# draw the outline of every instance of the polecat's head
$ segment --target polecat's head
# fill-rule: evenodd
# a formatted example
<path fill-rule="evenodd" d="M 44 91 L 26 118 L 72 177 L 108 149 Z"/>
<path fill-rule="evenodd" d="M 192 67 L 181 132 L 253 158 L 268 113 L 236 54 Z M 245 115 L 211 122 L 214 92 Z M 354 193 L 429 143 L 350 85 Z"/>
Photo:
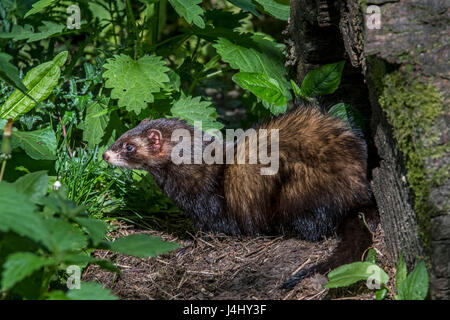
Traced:
<path fill-rule="evenodd" d="M 145 119 L 138 126 L 126 132 L 103 153 L 103 159 L 107 162 L 115 166 L 131 169 L 148 169 L 152 167 L 163 163 L 167 157 L 167 148 L 163 138 L 163 134 L 158 128 L 158 120 Z"/>

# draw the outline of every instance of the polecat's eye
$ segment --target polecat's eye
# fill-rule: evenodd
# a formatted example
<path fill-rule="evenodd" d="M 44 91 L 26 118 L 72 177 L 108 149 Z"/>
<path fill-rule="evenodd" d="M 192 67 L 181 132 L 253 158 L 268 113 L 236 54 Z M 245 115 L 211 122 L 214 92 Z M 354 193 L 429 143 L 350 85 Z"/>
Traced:
<path fill-rule="evenodd" d="M 134 149 L 134 147 L 130 145 L 128 145 L 127 147 L 126 145 L 126 150 L 129 151 L 133 151 Z"/>

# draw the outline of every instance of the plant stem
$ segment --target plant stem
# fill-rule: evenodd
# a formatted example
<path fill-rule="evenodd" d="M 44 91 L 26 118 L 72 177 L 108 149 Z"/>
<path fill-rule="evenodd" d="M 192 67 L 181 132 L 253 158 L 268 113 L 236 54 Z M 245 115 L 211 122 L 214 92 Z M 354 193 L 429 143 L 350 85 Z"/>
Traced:
<path fill-rule="evenodd" d="M 135 18 L 132 9 L 130 0 L 126 0 L 126 4 L 129 21 L 129 22 L 132 26 L 133 30 L 134 35 L 135 33 L 135 42 L 136 40 L 135 47 L 136 45 L 135 54 L 135 60 L 137 60 L 138 56 L 142 56 L 141 42 L 139 37 L 139 33 L 137 27 Z"/>
<path fill-rule="evenodd" d="M 3 179 L 4 173 L 5 172 L 6 164 L 7 160 L 5 160 L 7 159 L 3 160 L 2 165 L 0 172 L 0 183 Z"/>

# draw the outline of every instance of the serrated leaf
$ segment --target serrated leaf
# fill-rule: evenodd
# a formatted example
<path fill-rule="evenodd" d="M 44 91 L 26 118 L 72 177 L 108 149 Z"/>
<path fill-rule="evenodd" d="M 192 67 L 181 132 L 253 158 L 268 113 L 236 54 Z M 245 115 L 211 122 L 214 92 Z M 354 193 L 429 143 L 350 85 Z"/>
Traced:
<path fill-rule="evenodd" d="M 100 220 L 89 218 L 79 217 L 74 220 L 82 226 L 87 230 L 88 234 L 92 241 L 94 246 L 95 246 L 103 240 L 106 234 L 107 230 L 107 224 L 104 222 Z"/>
<path fill-rule="evenodd" d="M 252 0 L 229 0 L 227 1 L 238 7 L 244 11 L 249 12 L 258 17 L 259 15 L 259 14 L 256 9 L 257 9 L 256 5 L 254 4 Z"/>
<path fill-rule="evenodd" d="M 149 257 L 155 257 L 159 254 L 166 253 L 177 248 L 179 246 L 175 243 L 167 242 L 163 241 L 158 237 L 150 236 L 143 234 L 132 234 L 132 235 L 125 237 L 117 239 L 110 244 L 110 250 L 124 254 L 138 257 L 142 258 Z"/>
<path fill-rule="evenodd" d="M 107 109 L 100 101 L 95 101 L 87 106 L 86 112 L 86 116 L 84 121 L 80 127 L 83 131 L 83 140 L 87 142 L 90 148 L 93 148 L 102 141 L 102 139 L 109 121 L 109 117 L 108 114 L 103 114 L 99 116 L 99 114 Z"/>
<path fill-rule="evenodd" d="M 35 206 L 29 199 L 27 195 L 21 193 L 11 184 L 4 182 L 0 182 L 0 231 L 7 232 L 12 231 L 22 236 L 27 237 L 37 242 L 40 242 L 48 246 L 49 243 L 49 234 L 42 217 L 35 210 Z"/>
<path fill-rule="evenodd" d="M 284 106 L 287 101 L 279 84 L 276 80 L 272 78 L 265 74 L 244 72 L 240 72 L 235 74 L 232 79 L 241 87 L 250 91 L 256 96 L 261 99 L 267 102 L 276 106 Z"/>
<path fill-rule="evenodd" d="M 397 299 L 402 300 L 424 300 L 427 296 L 429 281 L 427 270 L 423 261 L 420 261 L 416 266 L 412 272 L 403 280 L 397 288 L 398 294 Z"/>
<path fill-rule="evenodd" d="M 334 92 L 339 86 L 341 80 L 342 72 L 344 67 L 345 61 L 340 61 L 340 62 L 324 65 L 316 69 L 309 72 L 305 77 L 301 85 L 301 90 L 303 94 L 307 97 L 312 97 L 322 95 L 330 94 Z"/>
<path fill-rule="evenodd" d="M 56 150 L 57 146 L 55 132 L 50 128 L 46 128 L 39 130 L 25 132 L 19 131 L 13 131 L 11 143 L 13 148 L 18 147 L 22 148 L 30 157 L 36 160 L 56 160 Z"/>
<path fill-rule="evenodd" d="M 0 118 L 17 120 L 22 115 L 28 112 L 36 106 L 36 101 L 40 102 L 47 98 L 51 93 L 58 82 L 60 74 L 60 69 L 67 59 L 68 53 L 67 51 L 63 51 L 55 57 L 52 61 L 46 62 L 31 69 L 26 75 L 23 83 L 28 89 L 27 94 L 35 99 L 34 100 L 27 96 L 19 90 L 15 90 L 8 98 L 4 104 L 0 107 Z"/>
<path fill-rule="evenodd" d="M 69 290 L 66 294 L 67 298 L 74 300 L 117 300 L 118 298 L 111 293 L 111 290 L 104 288 L 101 284 L 94 282 L 83 282 L 83 280 L 80 284 L 80 289 L 73 289 Z"/>
<path fill-rule="evenodd" d="M 106 79 L 105 86 L 108 88 L 112 88 L 111 97 L 118 100 L 119 107 L 125 107 L 129 111 L 133 111 L 138 114 L 147 107 L 147 103 L 154 102 L 154 93 L 158 92 L 165 87 L 165 83 L 169 82 L 169 78 L 166 73 L 169 71 L 161 57 L 153 55 L 149 56 L 145 56 L 136 61 L 127 55 L 121 54 L 107 60 L 107 63 L 103 66 L 106 70 L 102 76 Z"/>
<path fill-rule="evenodd" d="M 46 8 L 58 2 L 60 0 L 40 0 L 33 4 L 33 7 L 25 14 L 24 18 L 26 18 L 31 15 L 36 13 L 40 12 Z"/>
<path fill-rule="evenodd" d="M 47 190 L 48 182 L 49 178 L 46 170 L 41 170 L 43 171 L 38 171 L 27 174 L 17 179 L 13 184 L 19 192 L 29 196 L 29 198 L 34 204 L 42 197 L 46 194 Z"/>
<path fill-rule="evenodd" d="M 8 256 L 6 261 L 3 265 L 2 282 L 2 287 L 1 285 L 3 291 L 7 290 L 11 288 L 17 283 L 29 276 L 36 271 L 40 269 L 45 266 L 50 265 L 55 263 L 54 259 L 38 256 L 30 252 L 18 252 L 12 254 Z"/>
<path fill-rule="evenodd" d="M 201 17 L 203 14 L 203 10 L 198 4 L 202 2 L 201 0 L 168 0 L 177 13 L 185 19 L 189 23 L 193 23 L 199 27 L 204 29 L 205 25 L 203 18 Z"/>
<path fill-rule="evenodd" d="M 407 275 L 407 269 L 406 264 L 404 260 L 403 255 L 400 254 L 400 256 L 397 263 L 396 272 L 396 284 L 397 288 L 399 287 L 402 282 L 406 279 Z"/>
<path fill-rule="evenodd" d="M 357 282 L 361 280 L 368 280 L 370 276 L 370 278 L 376 283 L 380 285 L 385 284 L 389 281 L 389 278 L 385 271 L 379 267 L 375 264 L 368 262 L 354 262 L 356 263 L 347 264 L 339 267 L 331 271 L 328 275 L 329 282 L 323 287 L 328 288 L 334 288 L 346 286 L 350 285 Z"/>
<path fill-rule="evenodd" d="M 16 66 L 15 66 L 9 62 L 12 58 L 10 55 L 3 53 L 0 52 L 0 78 L 10 85 L 16 88 L 17 88 L 23 92 L 27 92 L 27 88 L 23 85 L 22 81 L 19 76 L 19 72 Z"/>
<path fill-rule="evenodd" d="M 182 95 L 173 105 L 171 109 L 172 116 L 181 119 L 186 120 L 188 124 L 193 125 L 195 121 L 202 121 L 202 130 L 205 131 L 209 129 L 219 129 L 223 128 L 223 124 L 216 121 L 217 117 L 217 113 L 215 109 L 209 101 L 201 101 L 201 97 L 196 97 L 186 96 Z"/>
<path fill-rule="evenodd" d="M 362 116 L 356 109 L 349 105 L 344 103 L 339 103 L 332 106 L 328 112 L 330 114 L 340 119 L 349 124 L 350 128 L 358 129 L 362 132 L 365 132 L 365 124 L 364 120 Z"/>
<path fill-rule="evenodd" d="M 44 222 L 50 234 L 50 247 L 53 252 L 58 252 L 78 250 L 85 248 L 87 245 L 87 237 L 82 233 L 80 229 L 72 224 L 61 219 L 55 218 L 51 218 L 44 221 Z"/>
<path fill-rule="evenodd" d="M 265 12 L 271 15 L 276 18 L 286 21 L 289 19 L 290 15 L 290 6 L 278 2 L 274 0 L 253 0 L 257 3 L 263 8 L 264 12 Z"/>

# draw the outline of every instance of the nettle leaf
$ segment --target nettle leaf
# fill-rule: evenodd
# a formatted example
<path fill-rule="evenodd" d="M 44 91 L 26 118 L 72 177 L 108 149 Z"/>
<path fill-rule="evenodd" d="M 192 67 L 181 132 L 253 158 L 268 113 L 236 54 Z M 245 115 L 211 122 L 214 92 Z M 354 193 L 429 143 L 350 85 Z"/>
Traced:
<path fill-rule="evenodd" d="M 19 131 L 13 131 L 11 143 L 13 148 L 18 147 L 22 148 L 30 157 L 36 160 L 56 160 L 56 150 L 57 146 L 56 137 L 53 129 L 49 128 L 38 130 L 25 132 Z"/>
<path fill-rule="evenodd" d="M 309 97 L 330 94 L 334 92 L 339 86 L 341 80 L 342 72 L 344 67 L 345 61 L 340 61 L 340 62 L 324 65 L 316 69 L 309 72 L 305 77 L 301 85 L 301 91 L 304 96 Z"/>
<path fill-rule="evenodd" d="M 110 250 L 124 254 L 138 257 L 142 258 L 149 257 L 155 257 L 159 254 L 166 253 L 177 248 L 179 246 L 175 243 L 167 242 L 163 241 L 158 237 L 149 236 L 144 234 L 132 234 L 132 235 L 125 237 L 117 239 L 110 244 Z"/>
<path fill-rule="evenodd" d="M 362 116 L 356 109 L 349 105 L 344 103 L 339 103 L 332 106 L 328 112 L 330 114 L 340 119 L 349 124 L 350 129 L 355 127 L 365 133 L 365 122 Z"/>
<path fill-rule="evenodd" d="M 265 12 L 271 15 L 276 18 L 286 21 L 289 19 L 290 15 L 290 8 L 289 4 L 287 5 L 278 2 L 274 0 L 253 0 L 257 3 L 262 6 L 264 12 Z"/>
<path fill-rule="evenodd" d="M 168 0 L 177 13 L 185 19 L 189 23 L 193 23 L 199 27 L 204 29 L 205 23 L 202 17 L 204 11 L 198 4 L 202 2 L 201 0 Z"/>
<path fill-rule="evenodd" d="M 34 204 L 42 197 L 46 195 L 49 178 L 47 171 L 43 170 L 42 171 L 38 171 L 27 174 L 17 179 L 13 184 L 19 192 L 29 196 L 29 198 Z"/>
<path fill-rule="evenodd" d="M 119 107 L 125 107 L 129 111 L 133 111 L 138 114 L 147 107 L 147 103 L 154 102 L 154 97 L 153 93 L 159 92 L 169 80 L 167 73 L 169 71 L 161 57 L 155 55 L 145 56 L 136 61 L 127 55 L 121 54 L 107 60 L 107 63 L 103 66 L 106 70 L 102 76 L 106 79 L 105 86 L 108 88 L 112 88 L 111 97 L 118 100 Z"/>
<path fill-rule="evenodd" d="M 369 278 L 375 283 L 380 285 L 385 284 L 389 281 L 389 277 L 384 270 L 375 264 L 368 262 L 354 262 L 356 263 L 347 264 L 339 267 L 331 271 L 328 275 L 329 282 L 323 287 L 328 288 L 334 288 L 346 286 L 350 285 L 357 282 L 361 280 L 368 280 Z"/>
<path fill-rule="evenodd" d="M 226 28 L 232 30 L 236 28 L 241 26 L 241 20 L 245 19 L 249 15 L 243 12 L 235 13 L 217 9 L 212 9 L 214 10 L 209 10 L 205 12 L 205 20 L 211 21 L 214 27 Z"/>
<path fill-rule="evenodd" d="M 258 11 L 257 13 L 257 8 L 255 4 L 254 4 L 252 0 L 229 0 L 227 1 L 238 7 L 244 11 L 249 12 L 258 17 L 259 15 Z"/>
<path fill-rule="evenodd" d="M 23 27 L 19 25 L 14 25 L 10 33 L 0 32 L 0 38 L 11 38 L 15 41 L 23 40 L 28 38 L 27 42 L 32 42 L 42 40 L 58 34 L 62 32 L 65 27 L 64 24 L 60 24 L 48 21 L 43 21 L 43 25 L 37 28 L 40 31 L 35 33 L 30 25 L 26 25 Z"/>
<path fill-rule="evenodd" d="M 51 93 L 57 84 L 58 82 L 61 70 L 60 69 L 66 61 L 68 55 L 68 51 L 63 51 L 56 56 L 52 61 L 46 62 L 35 67 L 26 74 L 23 84 L 28 88 L 27 93 L 32 99 L 17 89 L 7 99 L 0 109 L 0 118 L 17 120 L 22 115 L 28 112 L 36 106 L 36 101 L 40 102 L 47 98 Z"/>
<path fill-rule="evenodd" d="M 49 234 L 43 219 L 35 210 L 34 204 L 29 200 L 29 196 L 18 191 L 14 185 L 4 182 L 0 182 L 0 231 L 5 232 L 12 231 L 18 234 L 29 238 L 37 242 L 40 242 L 47 245 L 49 242 Z"/>
<path fill-rule="evenodd" d="M 83 140 L 88 142 L 89 147 L 93 148 L 102 141 L 105 131 L 109 121 L 109 115 L 100 113 L 107 109 L 107 105 L 104 104 L 100 101 L 95 101 L 87 106 L 86 115 L 84 122 L 79 126 L 83 131 Z"/>
<path fill-rule="evenodd" d="M 50 247 L 52 251 L 57 252 L 70 251 L 84 249 L 87 245 L 87 238 L 77 226 L 75 226 L 68 222 L 61 219 L 53 218 L 49 218 L 44 221 L 46 226 L 49 231 L 50 235 Z"/>
<path fill-rule="evenodd" d="M 96 282 L 85 282 L 81 281 L 79 289 L 71 289 L 66 293 L 66 297 L 72 300 L 117 300 L 118 298 L 111 293 L 111 290 L 105 288 L 100 284 Z"/>
<path fill-rule="evenodd" d="M 45 266 L 50 265 L 56 263 L 53 259 L 36 255 L 30 252 L 18 252 L 12 254 L 8 256 L 3 266 L 2 281 L 2 287 L 1 285 L 3 291 L 7 290 L 11 288 L 17 283 L 24 279 L 31 274 Z"/>
<path fill-rule="evenodd" d="M 35 3 L 34 2 L 32 9 L 31 9 L 25 14 L 24 19 L 33 14 L 40 12 L 46 8 L 58 2 L 60 0 L 41 0 Z"/>
<path fill-rule="evenodd" d="M 276 106 L 285 106 L 287 101 L 279 84 L 278 81 L 272 78 L 265 74 L 257 73 L 240 72 L 235 74 L 232 79 L 241 87 L 250 91 L 256 96 L 261 99 Z"/>
<path fill-rule="evenodd" d="M 95 246 L 101 242 L 104 238 L 106 234 L 107 230 L 107 224 L 104 222 L 100 220 L 90 218 L 78 217 L 79 218 L 75 218 L 75 221 L 85 228 L 94 245 Z"/>
<path fill-rule="evenodd" d="M 403 280 L 397 288 L 398 294 L 395 299 L 402 300 L 424 300 L 427 295 L 429 283 L 429 279 L 425 263 L 421 260 L 416 266 L 412 272 Z"/>
<path fill-rule="evenodd" d="M 17 88 L 23 92 L 27 92 L 27 88 L 23 85 L 22 81 L 19 76 L 19 72 L 16 66 L 15 66 L 9 62 L 12 58 L 10 55 L 0 52 L 0 78 L 10 85 L 16 88 Z"/>
<path fill-rule="evenodd" d="M 287 100 L 291 99 L 289 82 L 285 79 L 286 69 L 284 65 L 284 58 L 281 46 L 275 42 L 267 39 L 260 35 L 253 35 L 251 38 L 252 45 L 235 43 L 225 38 L 219 38 L 214 46 L 221 57 L 223 61 L 227 62 L 233 69 L 238 69 L 242 72 L 259 73 L 265 74 L 274 79 L 276 79 L 283 90 L 283 94 Z"/>
<path fill-rule="evenodd" d="M 173 105 L 171 109 L 172 116 L 181 119 L 186 120 L 188 124 L 193 125 L 195 121 L 202 121 L 202 130 L 215 129 L 219 130 L 223 128 L 223 124 L 217 121 L 217 114 L 216 110 L 209 101 L 201 101 L 201 97 L 196 97 L 186 96 L 182 95 Z"/>

